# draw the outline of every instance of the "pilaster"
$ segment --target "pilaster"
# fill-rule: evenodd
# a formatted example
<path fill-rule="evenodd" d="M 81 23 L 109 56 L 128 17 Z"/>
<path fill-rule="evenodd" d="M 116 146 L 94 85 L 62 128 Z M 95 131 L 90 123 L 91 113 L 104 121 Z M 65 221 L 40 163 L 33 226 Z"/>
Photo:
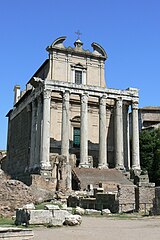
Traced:
<path fill-rule="evenodd" d="M 35 155 L 35 159 L 34 168 L 35 170 L 40 167 L 40 159 L 41 143 L 41 131 L 42 115 L 42 97 L 40 94 L 37 98 L 37 117 L 36 132 L 36 144 Z"/>
<path fill-rule="evenodd" d="M 36 139 L 36 127 L 37 115 L 36 102 L 37 101 L 33 100 L 31 105 L 32 105 L 31 122 L 31 141 L 30 154 L 30 158 L 29 171 L 32 171 L 34 166 L 35 160 L 35 155 Z"/>

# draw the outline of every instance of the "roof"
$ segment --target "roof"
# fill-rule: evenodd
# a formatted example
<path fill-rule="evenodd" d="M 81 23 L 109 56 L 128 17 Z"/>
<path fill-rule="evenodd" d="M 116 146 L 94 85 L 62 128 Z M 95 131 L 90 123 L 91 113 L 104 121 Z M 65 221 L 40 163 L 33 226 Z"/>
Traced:
<path fill-rule="evenodd" d="M 160 110 L 160 106 L 146 106 L 142 108 L 140 108 L 138 109 L 143 111 L 144 110 Z"/>
<path fill-rule="evenodd" d="M 82 188 L 86 188 L 89 184 L 91 184 L 95 187 L 96 186 L 101 182 L 102 183 L 112 183 L 122 185 L 133 185 L 133 183 L 126 178 L 121 171 L 120 171 L 116 169 L 108 169 L 90 168 L 75 168 L 71 171 L 73 171 L 73 175 L 74 173 L 80 182 Z"/>
<path fill-rule="evenodd" d="M 37 76 L 38 73 L 48 64 L 49 60 L 50 59 L 46 59 L 43 63 L 37 70 L 30 79 L 27 83 L 28 84 L 32 82 L 33 78 L 33 77 Z"/>
<path fill-rule="evenodd" d="M 91 57 L 100 58 L 105 60 L 107 59 L 107 55 L 105 51 L 100 44 L 93 42 L 91 45 L 93 49 L 93 52 L 86 50 L 82 48 L 76 48 L 78 47 L 73 48 L 69 46 L 70 47 L 65 47 L 63 44 L 66 38 L 66 36 L 62 36 L 53 41 L 53 43 L 45 49 L 49 52 L 53 50 L 54 49 L 58 49 L 59 51 L 73 53 L 80 55 L 86 55 Z M 82 46 L 83 44 L 79 39 L 74 43 L 81 43 L 80 45 Z"/>

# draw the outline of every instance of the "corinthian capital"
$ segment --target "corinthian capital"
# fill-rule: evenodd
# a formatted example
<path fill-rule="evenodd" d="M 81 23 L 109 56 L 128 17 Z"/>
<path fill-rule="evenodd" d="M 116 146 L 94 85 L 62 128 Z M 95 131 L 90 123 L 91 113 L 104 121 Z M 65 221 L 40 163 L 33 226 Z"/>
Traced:
<path fill-rule="evenodd" d="M 132 104 L 132 109 L 137 110 L 138 110 L 138 102 L 137 101 L 133 101 Z"/>
<path fill-rule="evenodd" d="M 81 103 L 87 103 L 88 101 L 88 94 L 82 94 L 81 97 Z"/>
<path fill-rule="evenodd" d="M 43 97 L 44 99 L 48 99 L 51 98 L 51 90 L 45 89 L 43 93 Z"/>

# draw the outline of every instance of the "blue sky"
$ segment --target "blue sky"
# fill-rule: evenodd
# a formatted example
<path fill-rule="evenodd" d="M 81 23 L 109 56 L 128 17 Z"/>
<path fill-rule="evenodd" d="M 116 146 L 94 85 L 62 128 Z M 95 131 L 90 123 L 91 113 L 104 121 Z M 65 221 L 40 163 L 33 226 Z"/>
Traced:
<path fill-rule="evenodd" d="M 84 43 L 83 48 L 91 50 L 91 42 L 97 42 L 106 50 L 108 57 L 106 64 L 106 78 L 107 88 L 125 89 L 129 87 L 135 87 L 140 89 L 140 107 L 149 106 L 159 106 L 160 85 L 160 0 L 84 0 L 78 1 L 74 0 L 63 0 L 59 1 L 51 0 L 0 0 L 0 62 L 1 60 L 0 75 L 1 90 L 0 99 L 0 122 L 1 126 L 0 137 L 0 149 L 6 149 L 7 127 L 7 119 L 5 115 L 13 106 L 13 91 L 14 85 L 19 84 L 23 90 L 26 83 L 37 69 L 48 56 L 45 48 L 53 42 L 58 36 L 68 36 L 64 44 L 72 46 L 77 37 L 75 33 L 78 29 L 82 32 L 81 39 Z"/>

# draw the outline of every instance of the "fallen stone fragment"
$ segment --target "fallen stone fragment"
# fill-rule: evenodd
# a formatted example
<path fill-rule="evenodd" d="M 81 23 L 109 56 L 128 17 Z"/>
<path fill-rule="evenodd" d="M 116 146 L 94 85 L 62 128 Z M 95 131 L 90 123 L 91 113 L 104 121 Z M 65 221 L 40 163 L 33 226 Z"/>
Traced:
<path fill-rule="evenodd" d="M 64 225 L 72 226 L 79 225 L 80 225 L 82 221 L 82 217 L 79 215 L 72 215 L 68 216 L 65 218 Z"/>

